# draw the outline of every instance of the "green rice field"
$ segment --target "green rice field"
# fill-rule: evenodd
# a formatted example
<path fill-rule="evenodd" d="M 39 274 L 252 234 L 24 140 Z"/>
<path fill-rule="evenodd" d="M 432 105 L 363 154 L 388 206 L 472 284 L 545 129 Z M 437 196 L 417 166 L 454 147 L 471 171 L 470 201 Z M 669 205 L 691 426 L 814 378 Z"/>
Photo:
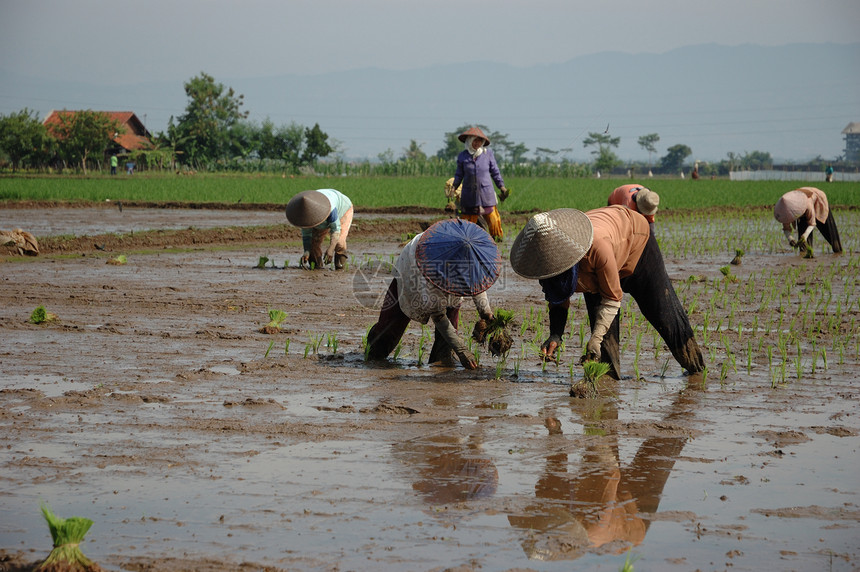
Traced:
<path fill-rule="evenodd" d="M 82 178 L 60 177 L 0 177 L 0 202 L 20 200 L 63 201 L 94 201 L 117 200 L 166 202 L 285 203 L 294 194 L 306 189 L 334 188 L 348 195 L 356 206 L 370 208 L 405 206 L 444 207 L 444 179 L 436 177 L 303 177 L 287 178 L 268 176 L 150 175 Z M 773 205 L 783 193 L 800 187 L 816 185 L 808 182 L 703 180 L 659 179 L 650 180 L 602 179 L 507 178 L 506 183 L 513 195 L 500 207 L 502 211 L 546 210 L 565 206 L 588 209 L 605 205 L 606 197 L 615 187 L 632 182 L 643 183 L 661 195 L 661 211 L 676 209 L 697 209 L 716 206 L 741 207 Z M 842 182 L 827 184 L 818 184 L 834 206 L 860 206 L 860 183 Z"/>

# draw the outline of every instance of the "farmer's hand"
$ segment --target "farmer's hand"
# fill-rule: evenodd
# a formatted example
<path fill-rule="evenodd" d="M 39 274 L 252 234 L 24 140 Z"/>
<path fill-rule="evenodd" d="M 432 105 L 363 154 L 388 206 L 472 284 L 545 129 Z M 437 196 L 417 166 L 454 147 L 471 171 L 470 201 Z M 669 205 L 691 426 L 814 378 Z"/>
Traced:
<path fill-rule="evenodd" d="M 324 263 L 327 265 L 331 263 L 334 257 L 336 245 L 334 243 L 329 246 L 324 255 Z"/>
<path fill-rule="evenodd" d="M 795 248 L 799 246 L 799 243 L 792 238 L 791 237 L 788 241 L 789 245 L 793 248 Z"/>
<path fill-rule="evenodd" d="M 592 335 L 586 345 L 585 361 L 592 360 L 596 360 L 600 358 L 601 352 L 602 337 L 597 337 Z"/>
<path fill-rule="evenodd" d="M 462 366 L 466 369 L 472 370 L 477 369 L 478 365 L 476 360 L 473 354 L 464 348 L 463 350 L 457 352 L 457 355 Z"/>
<path fill-rule="evenodd" d="M 551 358 L 554 356 L 556 349 L 560 346 L 562 339 L 557 335 L 551 335 L 541 346 L 540 352 L 543 357 L 547 358 Z"/>
<path fill-rule="evenodd" d="M 510 194 L 510 191 L 504 186 L 503 185 L 500 189 L 500 200 L 503 202 L 507 199 Z"/>
<path fill-rule="evenodd" d="M 302 256 L 300 260 L 300 267 L 303 268 L 309 268 L 309 264 L 310 254 L 308 251 L 305 251 Z"/>

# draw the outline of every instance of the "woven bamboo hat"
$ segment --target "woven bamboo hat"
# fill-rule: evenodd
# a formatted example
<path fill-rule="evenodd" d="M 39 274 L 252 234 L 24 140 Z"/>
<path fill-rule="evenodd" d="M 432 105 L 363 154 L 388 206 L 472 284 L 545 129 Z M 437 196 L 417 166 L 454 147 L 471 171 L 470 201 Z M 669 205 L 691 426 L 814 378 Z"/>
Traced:
<path fill-rule="evenodd" d="M 460 219 L 444 219 L 433 224 L 422 233 L 416 245 L 415 255 L 417 264 L 424 278 L 443 291 L 457 296 L 470 297 L 475 296 L 490 288 L 499 276 L 502 266 L 501 256 L 494 240 L 488 233 L 476 224 Z"/>
<path fill-rule="evenodd" d="M 318 225 L 327 219 L 331 212 L 332 206 L 328 198 L 322 193 L 316 190 L 307 190 L 299 193 L 292 197 L 286 206 L 286 217 L 292 225 L 302 228 L 311 228 Z"/>
<path fill-rule="evenodd" d="M 638 211 L 645 216 L 653 215 L 657 212 L 659 203 L 659 195 L 656 193 L 646 188 L 643 188 L 637 192 L 635 198 Z"/>
<path fill-rule="evenodd" d="M 562 208 L 534 215 L 514 240 L 510 253 L 510 262 L 513 269 L 517 274 L 526 278 L 541 279 L 555 276 L 573 267 L 587 252 L 591 246 L 593 238 L 593 225 L 584 212 L 570 208 Z"/>
<path fill-rule="evenodd" d="M 479 137 L 485 141 L 485 146 L 490 146 L 490 140 L 479 127 L 472 127 L 462 133 L 458 137 L 459 142 L 465 142 L 468 137 L 471 136 Z"/>

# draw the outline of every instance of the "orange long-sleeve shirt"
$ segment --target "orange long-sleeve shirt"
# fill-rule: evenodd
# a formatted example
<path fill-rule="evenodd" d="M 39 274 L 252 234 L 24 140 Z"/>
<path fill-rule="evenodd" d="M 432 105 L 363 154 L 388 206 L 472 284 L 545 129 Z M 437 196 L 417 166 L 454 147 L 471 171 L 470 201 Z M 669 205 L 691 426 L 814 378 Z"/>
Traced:
<path fill-rule="evenodd" d="M 578 279 L 576 291 L 600 294 L 604 298 L 621 302 L 623 295 L 620 279 L 631 275 L 635 269 L 650 236 L 649 222 L 639 213 L 622 206 L 614 205 L 588 211 L 585 213 L 593 225 L 593 241 L 590 249 L 579 263 L 578 272 Z"/>

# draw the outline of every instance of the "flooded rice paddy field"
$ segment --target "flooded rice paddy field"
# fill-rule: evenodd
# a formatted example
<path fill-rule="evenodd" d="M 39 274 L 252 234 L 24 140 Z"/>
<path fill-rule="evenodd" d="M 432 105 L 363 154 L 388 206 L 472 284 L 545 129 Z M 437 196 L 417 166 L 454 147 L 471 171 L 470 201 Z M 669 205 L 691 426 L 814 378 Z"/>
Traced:
<path fill-rule="evenodd" d="M 836 212 L 845 252 L 835 257 L 818 234 L 814 259 L 802 259 L 788 248 L 770 212 L 659 216 L 657 231 L 670 275 L 690 315 L 709 370 L 687 377 L 629 299 L 622 307 L 622 380 L 602 382 L 597 399 L 570 398 L 569 385 L 583 377 L 577 359 L 587 338 L 584 303 L 576 296 L 561 362 L 541 363 L 535 354 L 549 327 L 539 286 L 507 270 L 489 293 L 494 306 L 514 310 L 515 346 L 502 364 L 482 350 L 479 371 L 424 365 L 430 330 L 412 323 L 396 358 L 383 365 L 364 363 L 362 338 L 378 316 L 374 305 L 391 278 L 387 267 L 399 250 L 402 233 L 353 240 L 348 271 L 296 269 L 300 242 L 267 242 L 128 251 L 125 266 L 105 264 L 120 252 L 98 251 L 0 261 L 0 374 L 0 569 L 23 570 L 47 556 L 52 543 L 38 506 L 44 500 L 61 516 L 86 516 L 95 522 L 81 548 L 106 570 L 619 570 L 627 558 L 637 570 L 856 570 L 860 565 L 860 387 L 860 307 L 856 290 L 860 265 L 860 212 Z M 131 215 L 136 229 L 203 227 L 210 212 L 124 209 L 109 232 L 125 232 Z M 65 221 L 36 236 L 93 233 L 100 223 L 80 209 L 34 210 L 32 222 L 53 217 Z M 278 334 L 259 333 L 272 308 L 288 313 Z M 47 325 L 28 324 L 30 314 L 41 303 L 59 319 Z M 228 215 L 231 225 L 279 224 L 260 219 L 261 212 Z M 0 209 L 0 228 L 31 226 L 20 216 Z M 470 310 L 462 314 L 461 331 L 469 332 L 476 316 Z M 505 256 L 517 229 L 510 227 L 502 249 Z M 744 251 L 740 266 L 728 264 L 739 249 Z M 275 262 L 255 269 L 261 255 Z"/>

